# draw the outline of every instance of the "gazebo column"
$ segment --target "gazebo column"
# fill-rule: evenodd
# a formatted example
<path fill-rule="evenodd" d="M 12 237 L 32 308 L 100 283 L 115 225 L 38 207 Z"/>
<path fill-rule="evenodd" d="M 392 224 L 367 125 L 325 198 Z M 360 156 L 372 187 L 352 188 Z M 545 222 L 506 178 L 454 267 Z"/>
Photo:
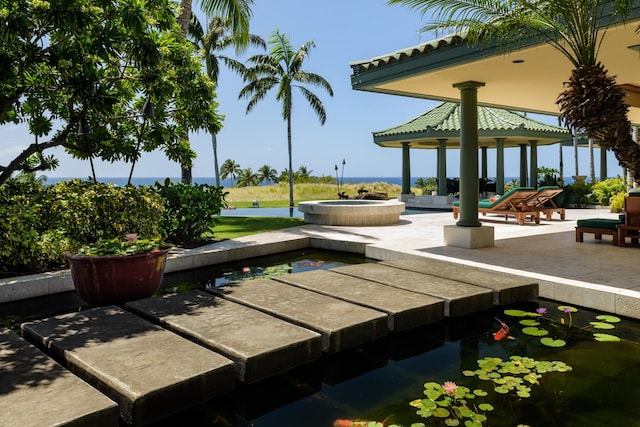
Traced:
<path fill-rule="evenodd" d="M 478 219 L 479 188 L 478 183 L 478 128 L 477 95 L 478 88 L 483 87 L 484 83 L 472 81 L 453 84 L 455 88 L 459 89 L 461 94 L 460 107 L 460 121 L 461 125 L 460 136 L 460 209 L 459 220 L 455 226 L 444 226 L 444 239 L 446 245 L 468 248 L 477 248 L 494 246 L 494 227 L 483 226 Z"/>
<path fill-rule="evenodd" d="M 447 196 L 448 191 L 447 188 L 447 184 L 446 180 L 447 176 L 446 167 L 446 148 L 447 138 L 438 140 L 439 145 L 437 151 L 437 173 L 438 187 L 437 191 L 439 196 Z"/>
<path fill-rule="evenodd" d="M 410 142 L 402 142 L 402 186 L 401 193 L 398 197 L 399 200 L 403 202 L 414 197 L 414 196 L 411 192 L 411 187 L 410 156 Z"/>
<path fill-rule="evenodd" d="M 530 163 L 529 186 L 537 189 L 538 185 L 537 184 L 537 175 L 538 177 L 537 170 L 538 166 L 537 161 L 537 140 L 530 140 Z"/>
<path fill-rule="evenodd" d="M 520 148 L 520 166 L 519 187 L 527 187 L 527 173 L 528 169 L 527 164 L 527 155 L 526 144 L 519 144 Z"/>
<path fill-rule="evenodd" d="M 607 151 L 605 147 L 601 146 L 600 147 L 600 181 L 606 180 L 608 175 L 607 166 Z"/>
<path fill-rule="evenodd" d="M 504 145 L 506 138 L 495 138 L 496 144 L 496 161 L 497 165 L 496 172 L 496 193 L 501 195 L 504 194 Z"/>

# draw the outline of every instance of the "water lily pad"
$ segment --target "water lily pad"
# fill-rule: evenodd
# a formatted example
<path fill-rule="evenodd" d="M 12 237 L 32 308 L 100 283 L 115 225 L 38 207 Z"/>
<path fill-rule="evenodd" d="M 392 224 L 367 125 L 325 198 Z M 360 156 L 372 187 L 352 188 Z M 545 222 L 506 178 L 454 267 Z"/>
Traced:
<path fill-rule="evenodd" d="M 490 404 L 486 403 L 482 403 L 478 405 L 478 408 L 483 411 L 493 411 L 494 409 L 494 407 Z"/>
<path fill-rule="evenodd" d="M 536 313 L 528 312 L 523 310 L 513 309 L 507 309 L 509 310 L 504 310 L 504 314 L 514 317 L 523 317 L 534 316 L 538 316 L 538 314 Z"/>
<path fill-rule="evenodd" d="M 433 416 L 437 417 L 438 418 L 446 418 L 450 416 L 450 412 L 447 409 L 443 408 L 439 407 L 441 408 L 437 408 L 432 411 Z"/>
<path fill-rule="evenodd" d="M 594 328 L 599 329 L 615 329 L 615 327 L 613 324 L 605 322 L 590 322 L 590 323 Z"/>
<path fill-rule="evenodd" d="M 544 345 L 550 347 L 562 347 L 566 345 L 566 341 L 559 339 L 555 339 L 548 337 L 543 337 L 545 338 L 541 338 L 540 342 Z"/>
<path fill-rule="evenodd" d="M 494 391 L 501 394 L 507 394 L 510 390 L 510 388 L 505 386 L 499 386 L 494 388 Z"/>
<path fill-rule="evenodd" d="M 472 420 L 468 420 L 466 421 L 465 422 L 465 427 L 482 427 L 482 424 L 479 422 Z"/>
<path fill-rule="evenodd" d="M 599 315 L 595 317 L 597 318 L 595 319 L 600 320 L 604 322 L 613 323 L 617 323 L 621 321 L 622 320 L 618 317 L 611 315 Z"/>
<path fill-rule="evenodd" d="M 461 372 L 463 375 L 468 377 L 475 376 L 475 371 L 465 370 Z"/>
<path fill-rule="evenodd" d="M 557 309 L 564 312 L 577 312 L 578 310 L 577 308 L 570 306 L 564 305 L 560 305 L 562 306 L 558 306 Z"/>
<path fill-rule="evenodd" d="M 489 394 L 485 391 L 481 389 L 475 389 L 473 392 L 476 396 L 483 397 L 488 395 Z"/>
<path fill-rule="evenodd" d="M 449 418 L 445 420 L 445 425 L 451 427 L 456 427 L 460 425 L 460 424 L 459 420 L 450 418 Z"/>
<path fill-rule="evenodd" d="M 613 335 L 601 333 L 594 333 L 594 339 L 601 342 L 619 342 L 620 338 Z"/>
<path fill-rule="evenodd" d="M 536 321 L 538 320 L 530 319 L 523 319 L 525 320 L 521 320 L 519 323 L 524 326 L 536 326 L 540 325 L 540 322 Z"/>
<path fill-rule="evenodd" d="M 527 327 L 522 329 L 522 332 L 528 335 L 535 336 L 544 336 L 548 335 L 549 332 L 547 330 L 535 327 Z"/>

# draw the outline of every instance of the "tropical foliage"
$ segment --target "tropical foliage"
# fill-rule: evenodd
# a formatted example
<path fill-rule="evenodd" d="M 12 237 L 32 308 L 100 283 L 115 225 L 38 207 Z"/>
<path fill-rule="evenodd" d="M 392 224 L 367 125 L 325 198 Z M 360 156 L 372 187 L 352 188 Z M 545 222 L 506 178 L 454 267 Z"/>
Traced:
<path fill-rule="evenodd" d="M 237 47 L 241 49 L 247 45 L 249 34 L 249 24 L 252 13 L 251 8 L 254 0 L 200 0 L 200 5 L 202 9 L 208 17 L 219 16 L 238 42 Z M 182 37 L 186 40 L 189 34 L 190 25 L 193 18 L 193 0 L 180 0 L 180 13 L 177 19 L 181 32 Z M 192 177 L 191 164 L 182 163 L 182 182 L 190 184 L 192 181 Z M 189 147 L 189 137 L 188 132 L 184 132 L 181 136 L 182 142 L 184 146 Z M 217 129 L 206 128 L 213 135 L 217 134 Z"/>
<path fill-rule="evenodd" d="M 329 83 L 320 75 L 304 71 L 302 67 L 305 59 L 308 56 L 310 49 L 316 45 L 311 41 L 304 43 L 298 50 L 294 50 L 289 39 L 277 30 L 271 34 L 268 43 L 270 49 L 268 54 L 262 54 L 251 56 L 247 61 L 253 65 L 245 71 L 244 80 L 249 83 L 240 91 L 239 98 L 248 98 L 247 113 L 253 110 L 257 103 L 266 97 L 270 90 L 276 88 L 276 100 L 282 104 L 282 118 L 287 122 L 287 141 L 289 166 L 287 171 L 293 171 L 292 158 L 292 138 L 291 134 L 292 122 L 293 92 L 297 88 L 318 116 L 321 124 L 326 122 L 326 113 L 324 105 L 315 93 L 309 90 L 305 85 L 313 85 L 324 89 L 333 97 L 333 91 Z M 293 175 L 289 174 L 289 188 L 290 207 L 294 207 L 293 186 Z"/>
<path fill-rule="evenodd" d="M 217 129 L 221 126 L 216 111 L 214 85 L 202 71 L 193 47 L 182 38 L 177 24 L 175 4 L 169 0 L 142 2 L 135 0 L 95 0 L 88 6 L 84 0 L 70 0 L 62 2 L 33 2 L 22 0 L 8 0 L 0 5 L 0 63 L 4 64 L 0 73 L 0 125 L 26 123 L 35 140 L 8 164 L 0 166 L 0 184 L 6 181 L 14 172 L 46 170 L 56 166 L 56 160 L 44 152 L 53 147 L 62 146 L 79 159 L 135 162 L 143 152 L 159 149 L 170 159 L 189 166 L 195 153 L 181 142 L 180 135 L 199 129 Z"/>
<path fill-rule="evenodd" d="M 248 45 L 259 47 L 266 49 L 266 42 L 258 35 L 231 32 L 231 19 L 214 16 L 205 31 L 195 14 L 192 14 L 191 22 L 189 28 L 189 37 L 199 49 L 203 52 L 206 71 L 210 79 L 218 86 L 220 72 L 220 62 L 224 63 L 229 69 L 241 74 L 245 67 L 241 62 L 222 53 L 232 47 L 237 54 L 242 53 Z M 217 187 L 221 185 L 217 150 L 218 141 L 216 129 L 208 130 L 211 135 L 214 158 L 214 169 Z"/>
<path fill-rule="evenodd" d="M 625 102 L 625 92 L 608 73 L 604 65 L 598 61 L 598 53 L 608 25 L 619 22 L 629 15 L 630 8 L 635 4 L 632 0 L 589 0 L 524 0 L 520 1 L 498 0 L 471 0 L 467 1 L 443 0 L 389 0 L 388 4 L 403 4 L 417 10 L 426 16 L 431 16 L 431 22 L 424 27 L 424 31 L 453 32 L 463 35 L 471 43 L 492 43 L 507 50 L 514 47 L 519 41 L 536 37 L 554 47 L 570 61 L 574 68 L 557 101 L 561 112 L 560 119 L 576 134 L 585 134 L 613 152 L 621 165 L 629 169 L 635 177 L 640 177 L 640 146 L 634 142 L 631 136 L 631 124 L 627 116 L 629 106 Z"/>
<path fill-rule="evenodd" d="M 241 171 L 240 165 L 231 159 L 226 159 L 221 168 L 221 175 L 222 179 L 227 179 L 225 178 L 230 177 L 232 182 L 232 188 L 235 179 Z"/>

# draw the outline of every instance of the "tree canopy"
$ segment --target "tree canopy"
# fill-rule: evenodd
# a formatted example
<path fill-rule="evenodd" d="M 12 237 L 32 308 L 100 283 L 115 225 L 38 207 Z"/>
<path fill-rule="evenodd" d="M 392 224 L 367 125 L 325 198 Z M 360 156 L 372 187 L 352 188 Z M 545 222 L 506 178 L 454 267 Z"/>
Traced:
<path fill-rule="evenodd" d="M 0 185 L 16 171 L 47 170 L 55 165 L 56 160 L 43 154 L 48 147 L 63 146 L 72 156 L 83 159 L 100 158 L 107 161 L 125 161 L 134 163 L 142 153 L 161 149 L 170 160 L 190 165 L 195 153 L 179 139 L 186 132 L 201 129 L 220 129 L 221 123 L 216 111 L 214 84 L 202 70 L 201 61 L 192 45 L 183 38 L 177 21 L 178 6 L 170 0 L 143 2 L 136 0 L 68 0 L 50 1 L 6 0 L 0 8 L 0 126 L 12 123 L 26 123 L 35 140 L 7 165 L 0 165 Z"/>

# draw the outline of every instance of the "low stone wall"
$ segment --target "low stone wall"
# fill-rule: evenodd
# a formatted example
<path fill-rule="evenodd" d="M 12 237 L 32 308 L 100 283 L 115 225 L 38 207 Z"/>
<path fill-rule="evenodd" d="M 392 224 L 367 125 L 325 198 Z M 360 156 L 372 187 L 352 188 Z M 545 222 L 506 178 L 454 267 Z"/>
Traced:
<path fill-rule="evenodd" d="M 308 223 L 324 225 L 359 226 L 372 226 L 389 225 L 398 223 L 400 214 L 405 210 L 405 203 L 395 200 L 326 200 L 324 201 L 315 201 L 301 202 L 298 207 L 299 211 L 304 213 L 304 221 Z"/>

